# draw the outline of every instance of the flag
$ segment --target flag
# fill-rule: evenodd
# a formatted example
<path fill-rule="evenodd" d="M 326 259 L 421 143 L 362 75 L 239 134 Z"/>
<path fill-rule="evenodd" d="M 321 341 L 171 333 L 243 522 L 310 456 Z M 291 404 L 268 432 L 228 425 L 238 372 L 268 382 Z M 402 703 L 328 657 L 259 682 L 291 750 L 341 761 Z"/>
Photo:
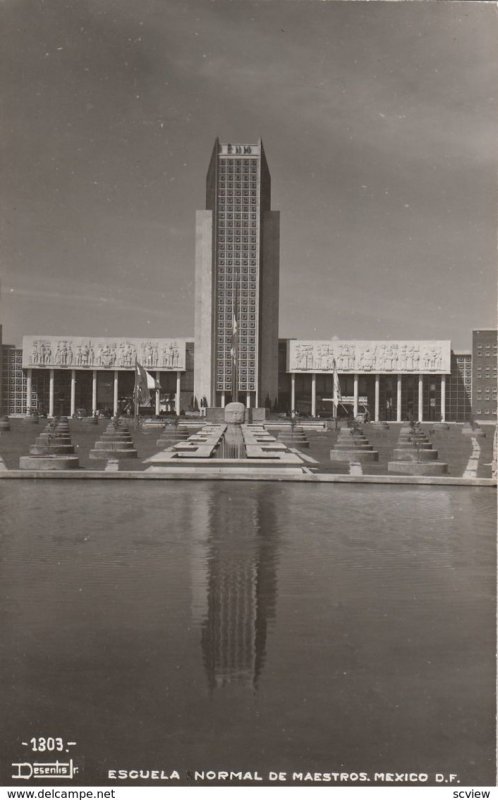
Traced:
<path fill-rule="evenodd" d="M 150 394 L 147 376 L 148 374 L 142 365 L 136 359 L 135 366 L 135 395 L 138 405 L 150 405 Z"/>
<path fill-rule="evenodd" d="M 161 389 L 160 383 L 151 375 L 151 373 L 145 370 L 147 381 L 147 386 L 149 390 L 154 390 Z"/>
<path fill-rule="evenodd" d="M 339 379 L 335 359 L 333 361 L 333 383 L 334 397 L 336 397 L 338 402 L 342 401 L 342 396 Z"/>
<path fill-rule="evenodd" d="M 237 363 L 238 345 L 238 328 L 237 319 L 234 311 L 232 318 L 232 338 L 231 355 L 234 365 L 238 364 Z"/>

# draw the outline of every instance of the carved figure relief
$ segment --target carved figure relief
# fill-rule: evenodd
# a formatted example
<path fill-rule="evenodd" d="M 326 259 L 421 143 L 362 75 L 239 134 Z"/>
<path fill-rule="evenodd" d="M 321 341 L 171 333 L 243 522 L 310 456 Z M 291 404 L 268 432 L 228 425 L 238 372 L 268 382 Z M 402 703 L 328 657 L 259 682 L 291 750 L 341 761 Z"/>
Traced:
<path fill-rule="evenodd" d="M 422 372 L 449 372 L 450 343 L 428 342 L 344 342 L 332 340 L 331 342 L 290 342 L 290 371 L 314 372 L 333 372 L 335 361 L 338 372 L 378 373 L 401 372 L 415 373 Z"/>
<path fill-rule="evenodd" d="M 110 338 L 95 340 L 83 337 L 69 337 L 65 338 L 49 337 L 40 338 L 24 337 L 23 356 L 23 367 L 50 368 L 72 368 L 129 369 L 134 367 L 136 358 L 149 369 L 164 369 L 181 370 L 185 369 L 185 345 L 176 340 L 164 339 L 131 340 Z"/>

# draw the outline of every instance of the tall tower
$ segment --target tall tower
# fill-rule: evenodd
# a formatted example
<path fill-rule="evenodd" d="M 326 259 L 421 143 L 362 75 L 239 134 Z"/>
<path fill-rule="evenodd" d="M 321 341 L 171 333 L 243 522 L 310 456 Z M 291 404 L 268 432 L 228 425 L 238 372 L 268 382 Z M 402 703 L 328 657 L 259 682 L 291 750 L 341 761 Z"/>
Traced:
<path fill-rule="evenodd" d="M 216 139 L 207 175 L 206 192 L 206 210 L 196 213 L 195 347 L 194 392 L 198 403 L 205 397 L 210 406 L 222 406 L 234 396 L 233 377 L 238 381 L 238 399 L 253 407 L 276 402 L 278 389 L 279 212 L 271 211 L 271 179 L 261 139 L 257 144 L 222 144 Z M 233 350 L 237 353 L 237 368 L 233 370 Z M 234 337 L 234 323 L 238 330 Z"/>

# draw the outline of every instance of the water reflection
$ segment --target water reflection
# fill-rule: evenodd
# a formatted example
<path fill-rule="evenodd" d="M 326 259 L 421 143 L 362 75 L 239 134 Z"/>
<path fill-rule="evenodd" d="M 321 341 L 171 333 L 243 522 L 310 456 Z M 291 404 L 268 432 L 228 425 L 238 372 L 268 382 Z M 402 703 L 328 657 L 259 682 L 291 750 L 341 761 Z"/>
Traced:
<path fill-rule="evenodd" d="M 198 539 L 192 564 L 193 602 L 193 613 L 201 623 L 201 642 L 203 661 L 210 690 L 236 683 L 256 690 L 265 660 L 268 629 L 275 616 L 277 592 L 277 573 L 279 536 L 275 503 L 276 493 L 268 494 L 264 486 L 233 499 L 228 488 L 220 499 L 220 488 L 213 485 L 212 489 L 200 498 L 194 511 L 197 531 L 204 522 L 204 535 Z"/>
<path fill-rule="evenodd" d="M 10 782 L 12 762 L 24 759 L 19 743 L 48 729 L 78 742 L 78 756 L 85 760 L 84 782 L 102 782 L 109 767 L 155 769 L 159 764 L 182 769 L 285 770 L 405 771 L 458 773 L 463 786 L 494 780 L 495 607 L 496 587 L 496 497 L 490 489 L 223 482 L 88 482 L 87 487 L 70 481 L 0 481 L 0 612 L 2 620 L 0 705 L 6 745 L 0 757 L 0 773 Z"/>

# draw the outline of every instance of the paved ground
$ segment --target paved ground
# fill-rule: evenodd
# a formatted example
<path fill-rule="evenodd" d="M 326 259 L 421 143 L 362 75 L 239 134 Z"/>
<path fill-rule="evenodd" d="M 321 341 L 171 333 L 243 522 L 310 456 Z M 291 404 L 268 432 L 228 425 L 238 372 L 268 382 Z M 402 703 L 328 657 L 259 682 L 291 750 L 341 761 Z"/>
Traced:
<path fill-rule="evenodd" d="M 428 423 L 422 425 L 424 432 L 428 434 L 434 449 L 438 450 L 438 460 L 448 463 L 448 476 L 463 476 L 472 452 L 472 444 L 471 437 L 462 433 L 463 425 L 453 424 L 447 429 L 435 429 Z M 390 423 L 388 428 L 375 428 L 367 423 L 362 429 L 369 442 L 379 454 L 379 462 L 365 462 L 362 466 L 363 474 L 387 474 L 387 465 L 397 444 L 401 424 Z M 318 467 L 319 471 L 334 472 L 349 472 L 349 464 L 344 462 L 334 464 L 329 461 L 329 452 L 336 442 L 337 434 L 331 431 L 324 434 L 316 433 L 309 434 L 310 444 L 309 454 L 320 462 Z M 493 443 L 493 428 L 490 426 L 485 435 L 478 438 L 480 449 L 477 477 L 491 477 L 491 466 Z"/>
<path fill-rule="evenodd" d="M 45 430 L 46 420 L 42 420 L 37 424 L 20 419 L 11 419 L 11 430 L 7 432 L 0 432 L 0 455 L 9 469 L 18 469 L 20 456 L 29 454 L 30 445 L 35 443 L 37 436 Z M 106 460 L 94 460 L 89 458 L 89 453 L 99 437 L 105 430 L 108 424 L 109 420 L 100 420 L 97 426 L 84 420 L 70 420 L 70 431 L 75 452 L 79 456 L 80 468 L 102 470 L 106 464 Z M 130 428 L 138 455 L 134 458 L 120 460 L 120 468 L 124 470 L 144 470 L 148 465 L 144 464 L 143 460 L 159 450 L 156 443 L 161 433 L 157 431 L 145 432 L 141 430 L 134 430 L 132 421 Z"/>
<path fill-rule="evenodd" d="M 435 429 L 428 423 L 422 426 L 429 435 L 434 447 L 439 453 L 439 460 L 448 462 L 448 476 L 460 477 L 464 474 L 472 451 L 472 437 L 462 434 L 462 425 L 453 424 L 446 430 Z M 30 445 L 34 444 L 37 436 L 44 430 L 46 421 L 42 419 L 38 425 L 22 419 L 11 419 L 11 431 L 0 433 L 0 455 L 8 469 L 18 469 L 20 456 L 29 454 Z M 363 463 L 363 472 L 367 475 L 387 474 L 387 464 L 398 440 L 400 425 L 391 422 L 389 428 L 375 428 L 368 424 L 363 426 L 363 430 L 369 441 L 379 453 L 379 462 Z M 95 442 L 107 426 L 108 420 L 101 420 L 97 426 L 83 420 L 70 420 L 70 429 L 73 443 L 80 460 L 80 466 L 85 469 L 100 470 L 105 469 L 106 461 L 89 459 L 89 453 Z M 350 474 L 349 462 L 330 462 L 329 453 L 337 439 L 337 432 L 332 430 L 321 432 L 306 432 L 311 446 L 301 451 L 307 456 L 312 456 L 318 463 L 312 468 L 319 472 L 337 474 Z M 137 458 L 120 460 L 120 470 L 143 470 L 149 465 L 144 463 L 145 459 L 162 449 L 156 443 L 161 431 L 135 430 L 132 422 L 130 428 L 138 454 Z M 490 478 L 493 442 L 493 427 L 484 428 L 486 435 L 478 438 L 480 450 L 477 468 L 477 477 Z"/>

